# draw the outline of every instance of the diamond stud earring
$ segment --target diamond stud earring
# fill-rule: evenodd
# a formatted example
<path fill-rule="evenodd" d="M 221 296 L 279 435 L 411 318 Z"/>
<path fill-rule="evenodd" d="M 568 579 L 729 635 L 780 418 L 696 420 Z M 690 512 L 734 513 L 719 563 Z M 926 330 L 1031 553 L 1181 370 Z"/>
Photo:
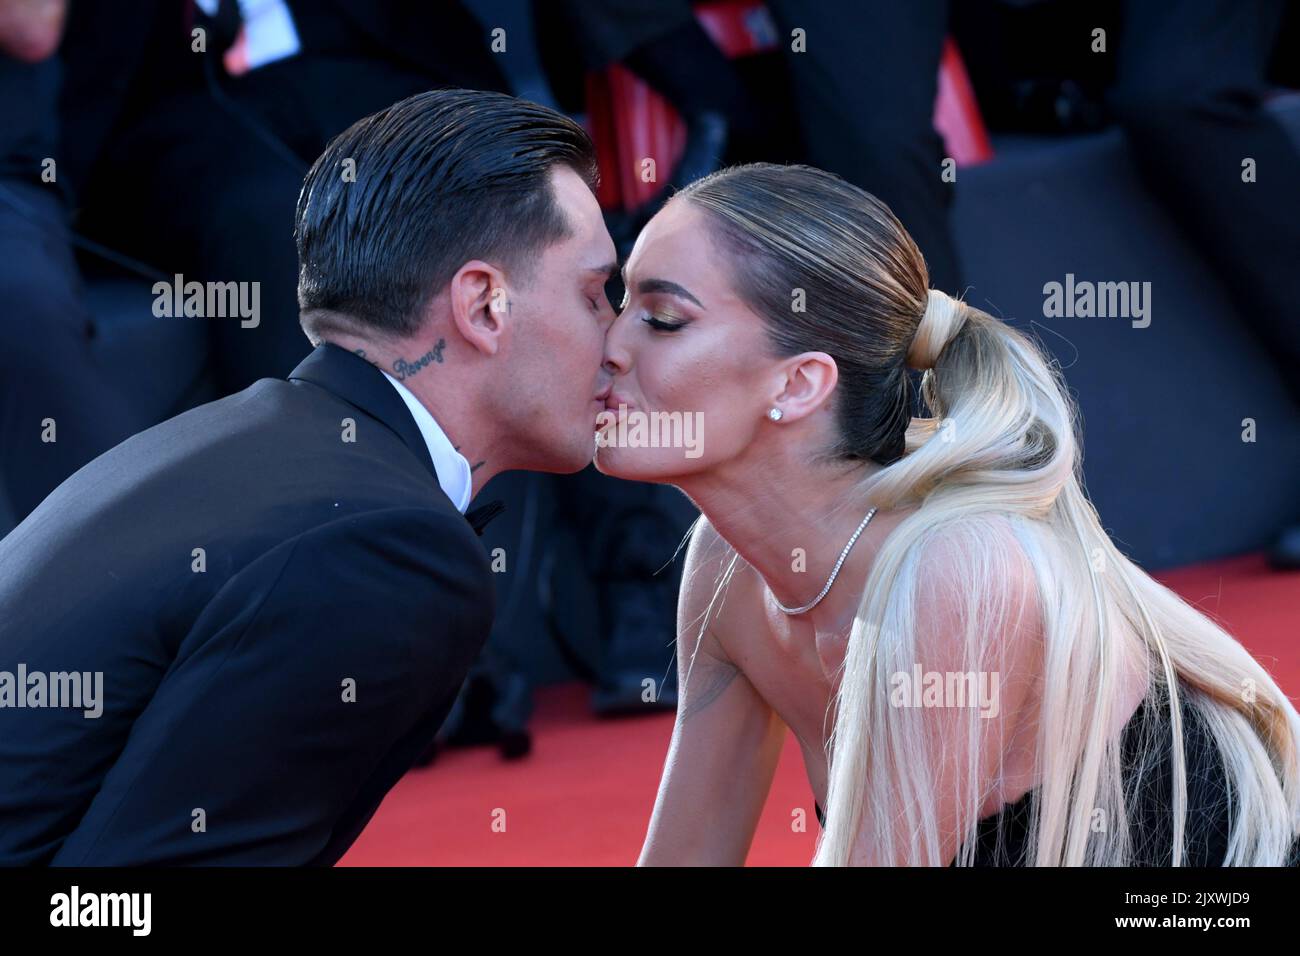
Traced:
<path fill-rule="evenodd" d="M 768 413 L 768 417 L 773 421 L 778 421 L 782 419 L 783 413 L 781 409 L 777 407 L 772 407 Z"/>

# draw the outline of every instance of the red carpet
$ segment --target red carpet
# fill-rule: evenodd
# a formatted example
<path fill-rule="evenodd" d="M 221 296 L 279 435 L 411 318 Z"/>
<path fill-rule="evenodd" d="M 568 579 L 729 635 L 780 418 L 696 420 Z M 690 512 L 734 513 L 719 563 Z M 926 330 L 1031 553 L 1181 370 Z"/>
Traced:
<path fill-rule="evenodd" d="M 672 715 L 603 720 L 590 716 L 585 687 L 567 685 L 539 690 L 532 755 L 521 761 L 505 763 L 492 748 L 444 752 L 432 767 L 410 772 L 390 793 L 373 820 L 339 865 L 365 866 L 634 865 L 644 837 L 672 727 Z M 1300 693 L 1300 573 L 1280 574 L 1268 571 L 1261 557 L 1249 556 L 1176 570 L 1158 577 L 1237 636 L 1265 665 L 1293 698 Z M 789 736 L 748 862 L 752 865 L 806 865 L 811 857 L 817 825 L 797 745 Z M 804 833 L 791 833 L 792 812 L 802 808 L 809 825 Z M 494 831 L 494 818 L 504 821 L 504 832 Z M 701 808 L 701 812 L 726 813 L 726 808 Z"/>

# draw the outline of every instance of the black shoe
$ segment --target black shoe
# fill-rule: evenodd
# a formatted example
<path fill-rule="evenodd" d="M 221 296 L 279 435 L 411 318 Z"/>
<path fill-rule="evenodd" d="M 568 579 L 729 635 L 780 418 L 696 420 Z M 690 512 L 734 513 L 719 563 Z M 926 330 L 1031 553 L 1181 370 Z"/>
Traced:
<path fill-rule="evenodd" d="M 592 699 L 593 710 L 602 715 L 636 714 L 675 710 L 677 701 L 676 674 L 673 659 L 674 647 L 675 595 L 672 581 L 666 577 L 661 580 L 650 578 L 623 579 L 609 585 L 607 591 L 612 618 L 612 633 L 604 650 Z"/>
<path fill-rule="evenodd" d="M 650 689 L 644 684 L 649 675 L 638 672 L 626 672 L 603 677 L 592 693 L 592 707 L 595 712 L 603 716 L 619 716 L 671 711 L 676 710 L 677 698 L 676 687 L 670 685 L 659 688 L 657 695 L 652 697 Z M 652 677 L 655 683 L 659 683 L 659 677 Z"/>
<path fill-rule="evenodd" d="M 441 748 L 436 739 L 430 743 L 412 765 L 416 768 L 423 768 L 429 766 L 436 760 Z"/>

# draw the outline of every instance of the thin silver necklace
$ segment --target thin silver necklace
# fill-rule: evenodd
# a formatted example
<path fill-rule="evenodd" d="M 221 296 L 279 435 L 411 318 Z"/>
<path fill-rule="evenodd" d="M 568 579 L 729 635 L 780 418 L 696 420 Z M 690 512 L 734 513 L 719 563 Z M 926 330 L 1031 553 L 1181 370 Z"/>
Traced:
<path fill-rule="evenodd" d="M 822 601 L 831 588 L 842 566 L 853 546 L 876 512 L 878 508 L 872 507 L 862 521 L 842 551 L 826 583 L 819 594 L 808 604 L 795 608 L 788 607 L 783 604 L 772 594 L 773 599 L 781 611 L 789 615 L 797 615 L 809 611 Z"/>

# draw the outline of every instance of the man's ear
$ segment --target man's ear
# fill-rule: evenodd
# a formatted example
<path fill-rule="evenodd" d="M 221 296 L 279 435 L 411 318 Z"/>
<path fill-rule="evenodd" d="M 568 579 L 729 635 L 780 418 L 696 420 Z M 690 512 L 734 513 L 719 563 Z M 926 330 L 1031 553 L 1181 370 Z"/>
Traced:
<path fill-rule="evenodd" d="M 505 284 L 504 275 L 498 268 L 480 260 L 472 260 L 465 263 L 453 276 L 449 284 L 450 306 L 452 320 L 462 339 L 486 355 L 495 355 L 509 329 L 512 307 Z"/>
<path fill-rule="evenodd" d="M 826 404 L 838 381 L 838 367 L 833 358 L 825 352 L 805 352 L 787 359 L 780 367 L 778 380 L 769 407 L 777 407 L 782 411 L 782 421 L 792 421 L 808 416 Z"/>

